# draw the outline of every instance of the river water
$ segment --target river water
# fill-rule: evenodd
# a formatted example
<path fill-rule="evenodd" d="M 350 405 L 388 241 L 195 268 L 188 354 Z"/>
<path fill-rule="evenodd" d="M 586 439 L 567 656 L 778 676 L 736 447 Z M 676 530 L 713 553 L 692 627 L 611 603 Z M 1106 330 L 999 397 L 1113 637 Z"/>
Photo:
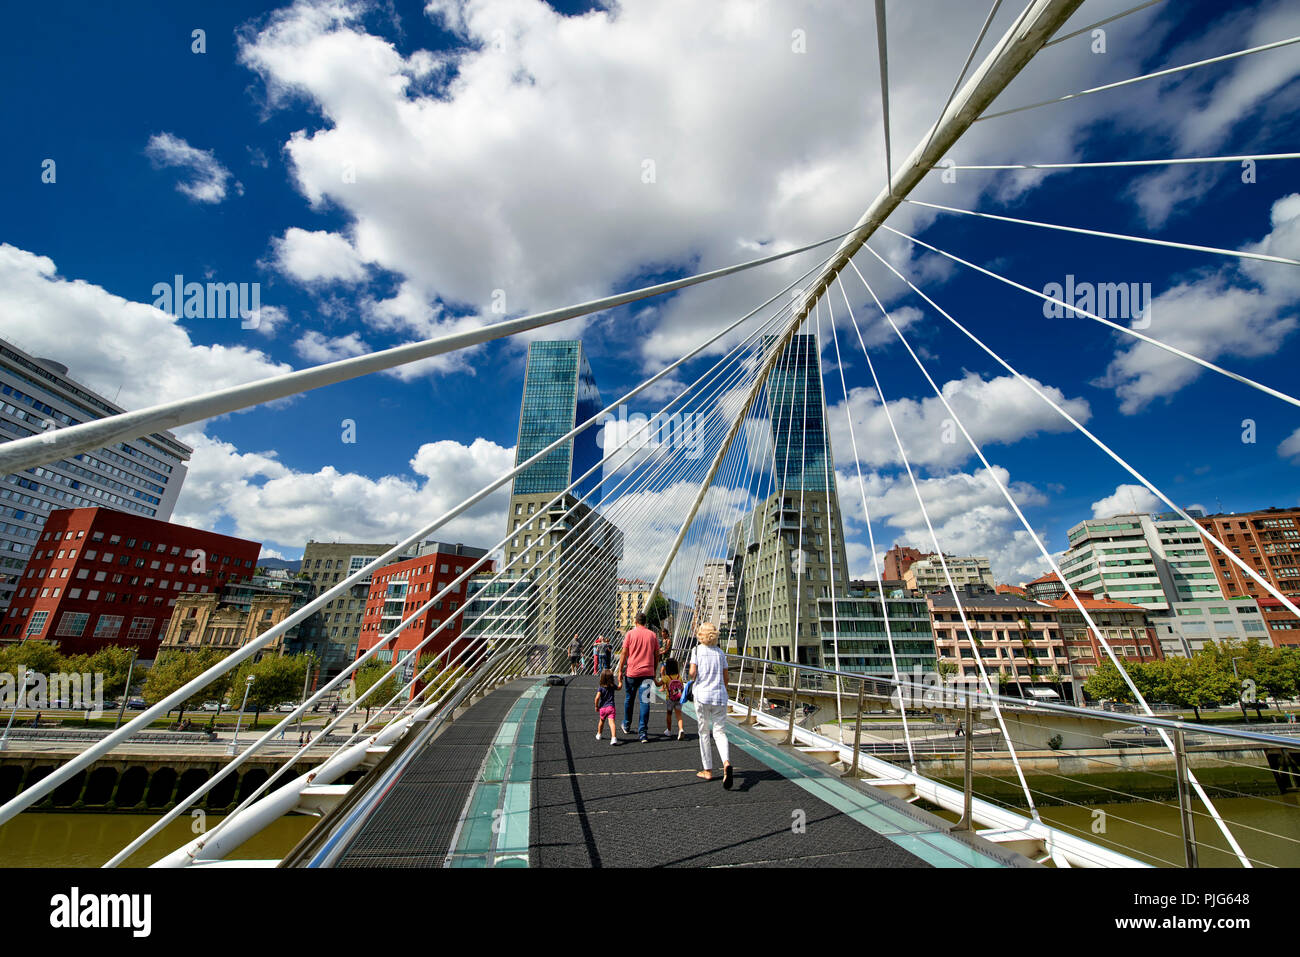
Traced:
<path fill-rule="evenodd" d="M 1043 822 L 1158 867 L 1184 867 L 1184 851 L 1177 801 L 1138 801 L 1103 804 L 1043 806 L 1039 809 Z M 1214 798 L 1215 808 L 1226 822 L 1246 856 L 1257 866 L 1300 867 L 1300 793 L 1293 792 L 1283 795 Z M 1239 867 L 1239 863 L 1219 829 L 1198 801 L 1192 806 L 1199 867 Z M 956 814 L 932 810 L 936 815 L 954 822 Z"/>
<path fill-rule="evenodd" d="M 0 827 L 0 867 L 99 867 L 162 816 L 130 814 L 89 813 L 24 812 Z M 300 815 L 281 817 L 245 843 L 232 857 L 238 859 L 279 859 L 292 849 L 319 819 Z M 214 815 L 201 822 L 184 815 L 172 822 L 127 861 L 125 866 L 146 866 L 193 839 L 200 824 L 212 829 L 221 818 Z"/>
<path fill-rule="evenodd" d="M 1156 866 L 1184 866 L 1185 855 L 1177 803 L 1140 801 L 1103 805 L 1045 807 L 1039 810 L 1045 823 L 1056 825 Z M 1300 793 L 1292 792 L 1285 795 L 1213 799 L 1213 804 L 1254 866 L 1300 867 Z M 1199 802 L 1193 802 L 1193 819 L 1200 867 L 1236 867 L 1240 864 L 1220 830 Z M 1104 826 L 1104 833 L 1095 833 L 1094 826 Z M 1093 816 L 1098 809 L 1104 813 L 1104 819 Z"/>

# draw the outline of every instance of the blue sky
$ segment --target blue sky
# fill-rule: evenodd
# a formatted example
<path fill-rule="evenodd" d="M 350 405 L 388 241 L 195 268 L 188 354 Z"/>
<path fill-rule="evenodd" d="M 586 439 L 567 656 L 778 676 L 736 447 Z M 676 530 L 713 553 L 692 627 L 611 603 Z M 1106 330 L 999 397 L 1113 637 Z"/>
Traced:
<path fill-rule="evenodd" d="M 865 5 L 631 3 L 618 12 L 505 0 L 337 3 L 49 5 L 10 8 L 0 47 L 7 148 L 0 153 L 1 333 L 132 407 L 489 321 L 493 290 L 504 289 L 512 316 L 750 257 L 754 241 L 794 245 L 848 228 L 884 182 L 874 28 Z M 198 449 L 175 520 L 258 539 L 276 553 L 296 558 L 307 536 L 391 541 L 512 464 L 525 343 L 507 341 L 399 378 L 377 375 L 181 431 Z M 872 243 L 1008 361 L 1086 412 L 1088 425 L 1180 504 L 1227 510 L 1297 504 L 1300 422 L 1296 408 L 1205 371 L 1196 374 L 1085 319 L 1047 319 L 1039 300 L 881 235 Z M 907 207 L 890 224 L 1037 289 L 1065 280 L 1150 283 L 1155 300 L 1148 333 L 1284 391 L 1296 391 L 1298 268 L 1042 231 Z M 978 124 L 951 154 L 961 163 L 1132 159 L 1293 151 L 1300 142 L 1300 45 Z M 952 185 L 932 173 L 913 198 L 1032 219 L 1239 249 L 1266 241 L 1274 255 L 1300 255 L 1300 160 L 1260 163 L 1250 184 L 1238 165 L 1033 173 L 962 171 Z M 1003 371 L 863 254 L 857 259 L 937 378 L 965 395 L 973 432 L 1023 495 L 1027 514 L 1053 550 L 1065 548 L 1065 530 L 1133 480 L 1082 437 L 1063 430 L 1029 393 L 998 381 Z M 1045 51 L 996 103 L 997 110 L 1300 33 L 1300 14 L 1281 3 L 1168 2 L 1108 26 L 1104 54 L 1084 36 Z M 932 395 L 905 352 L 877 328 L 868 336 L 887 399 L 902 402 L 945 547 L 991 554 L 1003 578 L 1029 577 L 1046 567 L 968 457 L 938 445 Z M 607 401 L 790 281 L 806 260 L 551 330 L 545 336 L 581 335 Z M 890 4 L 892 128 L 896 163 L 937 115 L 986 11 L 942 0 Z M 826 382 L 856 572 L 865 573 L 865 528 L 845 484 L 852 458 L 836 422 L 854 415 L 879 543 L 926 544 L 860 354 L 841 341 L 853 401 L 845 410 L 837 375 Z M 226 319 L 173 319 L 152 308 L 152 287 L 172 278 L 258 283 L 270 322 L 256 331 Z M 499 495 L 440 536 L 487 546 L 502 527 Z M 1132 4 L 1087 2 L 1071 24 L 1084 25 Z M 873 309 L 856 278 L 846 280 L 861 319 Z M 342 420 L 357 422 L 357 442 L 340 442 Z M 657 183 L 640 180 L 644 158 L 656 160 Z M 206 53 L 192 53 L 192 30 L 205 30 Z M 700 359 L 677 378 L 688 382 L 712 361 Z M 55 183 L 41 182 L 44 160 L 56 161 Z M 792 52 L 793 32 L 804 31 L 808 53 Z M 1245 419 L 1254 421 L 1255 443 L 1241 441 Z M 935 15 L 952 27 L 932 36 Z"/>

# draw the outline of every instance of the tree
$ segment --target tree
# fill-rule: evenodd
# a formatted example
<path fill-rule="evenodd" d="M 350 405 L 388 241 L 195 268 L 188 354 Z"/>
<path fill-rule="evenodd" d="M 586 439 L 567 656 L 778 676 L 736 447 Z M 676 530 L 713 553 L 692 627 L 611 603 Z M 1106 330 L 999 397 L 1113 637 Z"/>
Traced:
<path fill-rule="evenodd" d="M 1268 650 L 1256 667 L 1256 679 L 1258 687 L 1275 700 L 1292 698 L 1300 694 L 1300 648 L 1288 647 L 1276 647 Z"/>
<path fill-rule="evenodd" d="M 27 640 L 3 647 L 0 651 L 0 672 L 12 674 L 16 681 L 20 666 L 30 672 L 35 672 L 48 675 L 65 670 L 63 666 L 65 659 L 59 653 L 55 644 L 51 642 L 38 640 Z"/>
<path fill-rule="evenodd" d="M 656 593 L 655 597 L 649 604 L 646 610 L 647 626 L 653 629 L 658 630 L 663 622 L 669 619 L 671 612 L 671 606 L 667 599 L 660 593 Z"/>
<path fill-rule="evenodd" d="M 92 654 L 75 656 L 65 660 L 63 670 L 78 673 L 102 674 L 104 683 L 103 687 L 105 697 L 111 699 L 130 691 L 126 687 L 127 676 L 132 669 L 133 652 L 130 648 L 109 645 L 101 648 Z M 140 673 L 138 668 L 134 677 L 138 677 Z"/>
<path fill-rule="evenodd" d="M 1085 682 L 1083 688 L 1088 698 L 1094 700 L 1105 699 L 1121 702 L 1130 702 L 1134 700 L 1131 691 L 1112 661 L 1104 660 L 1093 674 Z"/>
<path fill-rule="evenodd" d="M 286 701 L 296 701 L 301 694 L 306 677 L 306 669 L 313 656 L 308 654 L 287 656 L 268 655 L 256 661 L 245 661 L 232 680 L 231 708 L 238 707 L 243 700 L 248 677 L 252 676 L 254 680 L 248 690 L 247 704 L 256 710 L 252 727 L 257 728 L 262 711 L 269 710 Z"/>
<path fill-rule="evenodd" d="M 160 701 L 191 681 L 225 658 L 228 654 L 209 648 L 189 652 L 177 651 L 161 654 L 149 672 L 144 682 L 143 695 L 150 704 Z M 226 673 L 216 678 L 183 701 L 178 710 L 178 724 L 183 718 L 185 710 L 196 707 L 203 702 L 215 698 L 219 701 L 230 686 L 230 675 Z"/>
<path fill-rule="evenodd" d="M 447 668 L 445 662 L 435 666 L 416 683 L 415 694 L 424 694 L 424 700 L 431 703 L 446 694 L 448 689 L 454 687 L 468 673 L 468 669 L 461 665 Z M 436 656 L 430 653 L 420 655 L 416 673 L 418 674 L 434 660 Z"/>
<path fill-rule="evenodd" d="M 380 662 L 372 660 L 354 672 L 354 701 L 371 692 L 364 698 L 368 720 L 372 706 L 376 707 L 388 701 L 397 694 L 399 688 L 395 674 L 383 678 L 390 666 Z"/>
<path fill-rule="evenodd" d="M 1190 658 L 1176 657 L 1163 661 L 1167 682 L 1162 688 L 1165 694 L 1164 700 L 1179 707 L 1191 707 L 1200 721 L 1200 708 L 1233 700 L 1237 696 L 1231 670 L 1225 671 L 1215 652 L 1207 647 Z"/>
<path fill-rule="evenodd" d="M 1240 707 L 1244 718 L 1248 718 L 1247 705 L 1256 707 L 1257 716 L 1262 717 L 1261 711 L 1262 707 L 1258 694 L 1258 670 L 1262 659 L 1267 655 L 1257 639 L 1251 638 L 1244 642 L 1208 643 L 1202 652 L 1230 677 L 1236 689 L 1236 700 Z"/>

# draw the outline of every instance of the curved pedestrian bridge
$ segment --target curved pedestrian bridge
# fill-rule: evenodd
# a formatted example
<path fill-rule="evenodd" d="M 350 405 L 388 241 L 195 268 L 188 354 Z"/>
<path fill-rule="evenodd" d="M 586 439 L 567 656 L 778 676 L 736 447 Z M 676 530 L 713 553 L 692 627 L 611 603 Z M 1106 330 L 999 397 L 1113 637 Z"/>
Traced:
<path fill-rule="evenodd" d="M 663 703 L 652 705 L 649 741 L 640 744 L 634 733 L 612 748 L 607 732 L 595 740 L 595 678 L 586 675 L 552 687 L 538 679 L 516 680 L 480 698 L 423 744 L 396 777 L 386 781 L 383 763 L 354 789 L 284 861 L 284 866 L 392 867 L 828 866 L 879 867 L 1035 867 L 1029 859 L 960 830 L 904 801 L 836 773 L 830 766 L 734 720 L 727 723 L 735 778 L 732 790 L 696 777 L 701 764 L 692 706 L 687 705 L 685 739 L 665 736 Z M 397 748 L 384 762 L 398 761 Z"/>

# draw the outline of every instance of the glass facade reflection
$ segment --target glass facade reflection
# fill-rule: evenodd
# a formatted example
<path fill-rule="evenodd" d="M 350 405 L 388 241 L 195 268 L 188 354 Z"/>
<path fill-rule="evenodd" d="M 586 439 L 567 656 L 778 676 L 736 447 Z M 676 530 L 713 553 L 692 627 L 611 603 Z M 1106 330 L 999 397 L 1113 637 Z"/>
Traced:
<path fill-rule="evenodd" d="M 786 491 L 825 491 L 832 468 L 829 459 L 824 417 L 820 365 L 816 337 L 809 335 L 794 336 L 770 373 L 767 384 L 767 401 L 774 442 L 777 488 Z M 774 337 L 765 337 L 765 346 L 771 347 Z"/>
<path fill-rule="evenodd" d="M 602 408 L 601 396 L 580 341 L 538 341 L 530 343 L 517 444 L 516 465 L 524 461 L 558 439 L 578 424 L 595 416 Z M 593 426 L 554 450 L 516 476 L 513 485 L 513 494 L 559 494 L 576 478 L 594 467 L 602 456 L 596 441 L 597 428 Z M 593 492 L 587 503 L 596 504 L 601 472 L 598 468 L 574 490 L 579 497 Z"/>

